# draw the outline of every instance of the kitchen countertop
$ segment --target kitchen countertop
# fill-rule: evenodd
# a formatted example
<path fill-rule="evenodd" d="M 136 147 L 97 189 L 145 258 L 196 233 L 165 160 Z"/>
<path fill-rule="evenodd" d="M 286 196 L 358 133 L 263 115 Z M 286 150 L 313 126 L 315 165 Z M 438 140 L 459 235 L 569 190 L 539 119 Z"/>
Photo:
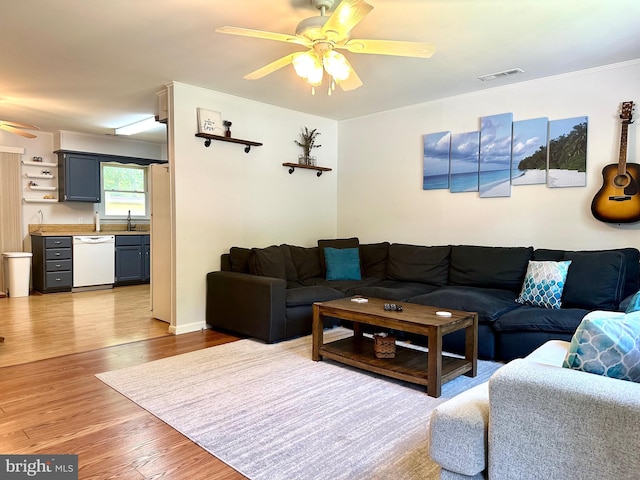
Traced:
<path fill-rule="evenodd" d="M 127 231 L 125 222 L 122 224 L 112 224 L 104 225 L 100 232 L 96 232 L 94 224 L 29 224 L 29 234 L 36 236 L 86 236 L 109 235 L 149 235 L 149 223 L 140 224 L 141 227 L 146 228 L 146 230 L 141 230 Z"/>
<path fill-rule="evenodd" d="M 110 235 L 150 235 L 150 231 L 102 231 L 98 232 L 92 231 L 34 231 L 29 234 L 35 236 L 87 236 Z"/>

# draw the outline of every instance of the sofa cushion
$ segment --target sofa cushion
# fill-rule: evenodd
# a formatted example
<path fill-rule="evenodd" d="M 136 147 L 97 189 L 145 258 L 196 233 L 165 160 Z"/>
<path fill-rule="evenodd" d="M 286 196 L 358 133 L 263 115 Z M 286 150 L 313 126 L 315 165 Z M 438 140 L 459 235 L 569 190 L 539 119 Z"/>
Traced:
<path fill-rule="evenodd" d="M 623 253 L 612 251 L 608 252 L 567 252 L 564 256 L 572 261 L 567 277 L 563 298 L 563 306 L 567 308 L 584 308 L 592 310 L 615 310 L 622 299 L 625 274 L 625 262 Z"/>
<path fill-rule="evenodd" d="M 493 247 L 460 245 L 451 247 L 451 263 L 449 277 L 449 285 L 504 289 L 519 292 L 523 282 L 529 261 L 533 257 L 533 247 Z"/>
<path fill-rule="evenodd" d="M 403 244 L 391 244 L 389 248 L 389 256 L 387 272 L 388 279 L 424 283 L 432 285 L 441 286 L 446 285 L 448 280 L 450 250 L 450 246 L 423 246 Z"/>
<path fill-rule="evenodd" d="M 626 305 L 625 313 L 632 313 L 639 312 L 640 310 L 640 291 L 639 291 L 633 295 L 629 301 L 627 307 Z"/>
<path fill-rule="evenodd" d="M 304 247 L 288 245 L 293 264 L 294 264 L 299 281 L 303 281 L 312 278 L 321 276 L 321 270 L 319 258 L 319 251 L 318 247 Z"/>
<path fill-rule="evenodd" d="M 289 247 L 286 243 L 279 246 L 283 256 L 285 268 L 286 278 L 288 282 L 298 282 L 298 278 L 297 271 L 292 259 Z"/>
<path fill-rule="evenodd" d="M 493 322 L 501 316 L 510 311 L 521 306 L 515 302 L 516 295 L 513 291 L 496 289 L 454 286 L 440 288 L 434 292 L 421 295 L 408 299 L 409 302 L 432 306 L 440 308 L 458 310 L 478 313 L 478 322 Z"/>
<path fill-rule="evenodd" d="M 321 276 L 326 277 L 326 262 L 324 252 L 325 248 L 329 247 L 337 249 L 352 248 L 359 248 L 359 240 L 356 236 L 351 238 L 331 239 L 321 239 L 317 241 L 319 252 L 321 271 Z"/>
<path fill-rule="evenodd" d="M 231 271 L 239 273 L 249 273 L 249 259 L 251 252 L 251 250 L 247 248 L 237 247 L 231 247 L 229 252 L 230 256 Z"/>
<path fill-rule="evenodd" d="M 384 280 L 372 286 L 364 286 L 354 289 L 353 294 L 367 297 L 378 298 L 397 301 L 405 301 L 409 298 L 434 291 L 439 288 L 435 286 L 422 283 L 398 281 L 394 280 Z"/>
<path fill-rule="evenodd" d="M 496 319 L 492 326 L 495 331 L 502 332 L 519 332 L 532 331 L 573 334 L 583 318 L 590 311 L 583 309 L 550 309 L 542 307 L 528 306 L 524 305 L 506 313 Z"/>
<path fill-rule="evenodd" d="M 323 249 L 324 251 L 326 270 L 326 280 L 361 280 L 360 257 L 358 248 L 348 248 L 338 249 L 331 247 L 327 247 Z"/>
<path fill-rule="evenodd" d="M 578 327 L 571 341 L 563 366 L 569 368 L 627 381 L 640 382 L 640 314 L 628 314 L 604 311 L 595 311 L 586 315 Z"/>
<path fill-rule="evenodd" d="M 249 260 L 249 272 L 254 275 L 279 278 L 287 281 L 287 279 L 284 256 L 279 246 L 274 245 L 264 248 L 252 248 Z"/>
<path fill-rule="evenodd" d="M 627 248 L 587 251 L 571 251 L 544 249 L 536 249 L 534 252 L 534 260 L 550 260 L 557 261 L 569 259 L 567 254 L 574 253 L 580 253 L 595 254 L 607 252 L 618 252 L 623 254 L 625 259 L 625 279 L 622 298 L 632 295 L 640 288 L 640 252 L 637 248 L 627 247 Z"/>
<path fill-rule="evenodd" d="M 360 280 L 327 280 L 322 277 L 315 277 L 305 280 L 303 283 L 304 286 L 323 286 L 335 289 L 340 291 L 347 296 L 355 295 L 354 291 L 359 288 L 378 284 L 381 279 L 374 277 L 364 277 Z"/>
<path fill-rule="evenodd" d="M 386 278 L 387 274 L 387 267 L 390 243 L 388 242 L 380 242 L 382 243 L 368 244 L 360 244 L 360 256 L 362 272 L 362 276 L 373 277 Z"/>
<path fill-rule="evenodd" d="M 315 302 L 329 301 L 345 297 L 344 293 L 330 287 L 317 285 L 315 286 L 306 286 L 295 288 L 290 288 L 286 290 L 286 307 L 292 307 L 306 305 L 311 305 Z"/>
<path fill-rule="evenodd" d="M 527 305 L 556 309 L 560 309 L 562 302 L 562 295 L 568 271 L 571 261 L 563 261 L 559 262 L 549 261 L 529 261 L 529 263 L 520 295 L 516 298 L 516 302 Z"/>

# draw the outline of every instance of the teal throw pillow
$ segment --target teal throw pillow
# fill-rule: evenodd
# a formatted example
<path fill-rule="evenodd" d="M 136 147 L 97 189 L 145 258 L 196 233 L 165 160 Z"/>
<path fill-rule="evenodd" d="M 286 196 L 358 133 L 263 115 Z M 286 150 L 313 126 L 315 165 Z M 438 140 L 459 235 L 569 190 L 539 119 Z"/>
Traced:
<path fill-rule="evenodd" d="M 527 270 L 521 292 L 516 301 L 522 304 L 543 307 L 553 309 L 560 309 L 562 296 L 568 271 L 571 261 L 562 261 L 558 262 L 550 261 L 529 261 Z"/>
<path fill-rule="evenodd" d="M 563 367 L 570 368 L 613 378 L 640 383 L 640 313 L 625 314 L 618 312 L 594 311 L 585 316 L 578 327 L 571 341 L 569 349 L 563 363 Z"/>
<path fill-rule="evenodd" d="M 640 291 L 639 291 L 633 295 L 625 311 L 625 313 L 630 314 L 628 313 L 640 312 Z"/>
<path fill-rule="evenodd" d="M 324 252 L 326 267 L 326 280 L 361 280 L 361 276 L 359 252 L 359 248 L 347 248 L 341 249 L 329 247 L 325 247 Z"/>

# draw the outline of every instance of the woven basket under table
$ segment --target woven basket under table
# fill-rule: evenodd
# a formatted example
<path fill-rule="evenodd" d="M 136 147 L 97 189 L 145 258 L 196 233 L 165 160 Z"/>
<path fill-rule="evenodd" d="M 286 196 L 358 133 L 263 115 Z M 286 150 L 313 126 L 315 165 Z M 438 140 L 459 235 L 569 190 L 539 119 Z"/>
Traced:
<path fill-rule="evenodd" d="M 373 336 L 374 340 L 374 351 L 376 358 L 395 358 L 396 347 L 395 342 L 396 338 L 390 334 L 385 336 L 376 334 Z"/>

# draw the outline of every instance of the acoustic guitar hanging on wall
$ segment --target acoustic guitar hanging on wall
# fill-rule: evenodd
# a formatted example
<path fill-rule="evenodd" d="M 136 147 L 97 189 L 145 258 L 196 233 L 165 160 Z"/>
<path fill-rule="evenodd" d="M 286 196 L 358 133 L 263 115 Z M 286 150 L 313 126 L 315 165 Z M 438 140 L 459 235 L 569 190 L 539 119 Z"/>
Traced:
<path fill-rule="evenodd" d="M 633 101 L 629 101 L 622 104 L 620 117 L 622 121 L 621 129 L 620 150 L 618 164 L 611 164 L 604 167 L 602 171 L 603 179 L 603 185 L 594 198 L 591 205 L 591 210 L 594 217 L 602 222 L 611 223 L 632 223 L 640 221 L 640 165 L 626 162 L 628 127 L 632 122 Z"/>

